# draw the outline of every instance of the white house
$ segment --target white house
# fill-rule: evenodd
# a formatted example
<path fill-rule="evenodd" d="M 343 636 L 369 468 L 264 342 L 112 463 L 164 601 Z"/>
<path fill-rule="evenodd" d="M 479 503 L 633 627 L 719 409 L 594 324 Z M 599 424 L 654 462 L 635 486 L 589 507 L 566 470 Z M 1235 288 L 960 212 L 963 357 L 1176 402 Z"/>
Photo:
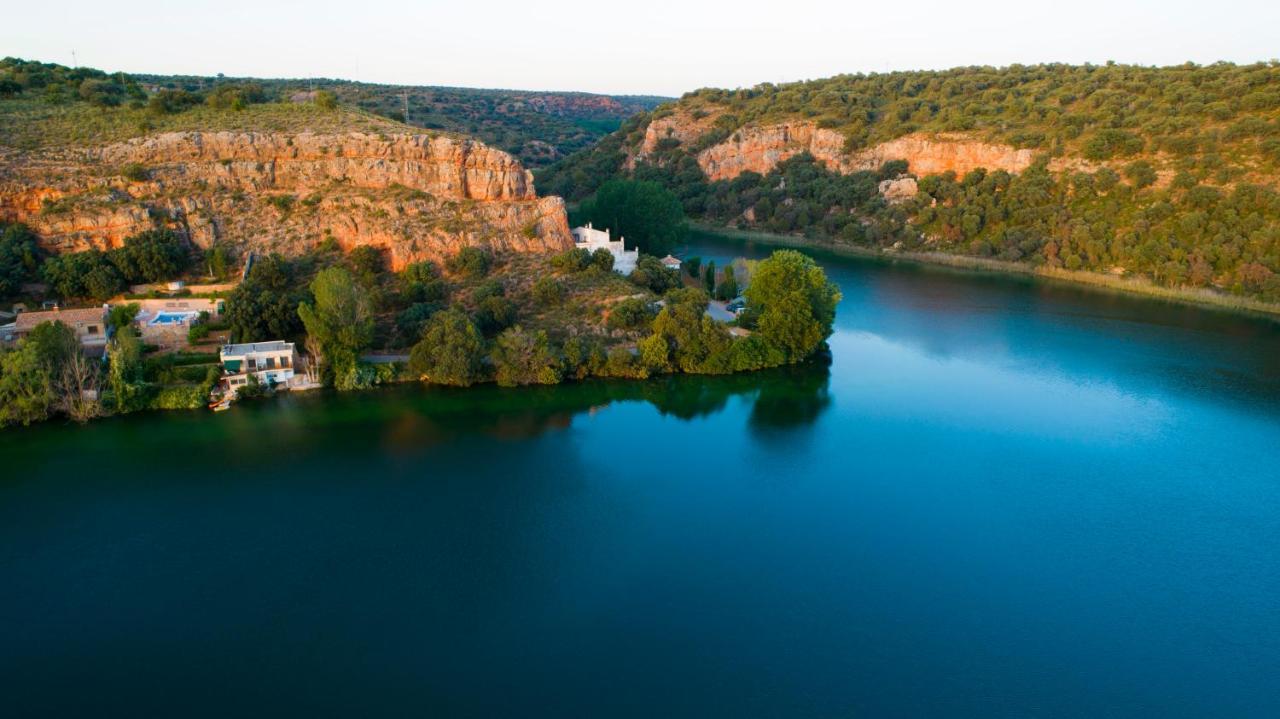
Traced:
<path fill-rule="evenodd" d="M 635 268 L 638 260 L 639 250 L 633 250 L 629 251 L 625 250 L 624 237 L 612 242 L 608 228 L 602 231 L 594 229 L 590 222 L 584 227 L 578 227 L 571 230 L 576 248 L 585 249 L 592 252 L 598 249 L 606 249 L 614 256 L 614 270 L 624 275 L 630 275 Z"/>
<path fill-rule="evenodd" d="M 679 259 L 669 254 L 660 260 L 661 264 L 667 269 L 678 271 L 682 268 L 682 261 Z"/>
<path fill-rule="evenodd" d="M 220 359 L 224 372 L 224 381 L 229 390 L 237 390 L 248 382 L 249 375 L 254 375 L 263 385 L 286 384 L 296 375 L 294 369 L 297 364 L 294 343 L 281 341 L 223 345 L 220 351 Z"/>

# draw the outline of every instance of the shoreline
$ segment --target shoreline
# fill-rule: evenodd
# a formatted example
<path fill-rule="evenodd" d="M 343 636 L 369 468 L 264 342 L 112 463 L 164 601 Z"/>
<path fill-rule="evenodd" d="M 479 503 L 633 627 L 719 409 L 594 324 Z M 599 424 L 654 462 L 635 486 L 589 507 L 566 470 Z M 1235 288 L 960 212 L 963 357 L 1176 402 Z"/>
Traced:
<path fill-rule="evenodd" d="M 1280 304 L 1219 293 L 1206 289 L 1167 288 L 1156 285 L 1145 279 L 1128 279 L 1090 271 L 1037 267 L 1015 262 L 935 252 L 897 252 L 853 245 L 844 245 L 792 236 L 714 226 L 692 221 L 688 224 L 692 230 L 725 239 L 752 242 L 776 246 L 819 250 L 846 257 L 884 261 L 902 261 L 930 267 L 945 267 L 967 271 L 1015 275 L 1067 285 L 1155 299 L 1178 304 L 1222 311 L 1280 322 Z"/>

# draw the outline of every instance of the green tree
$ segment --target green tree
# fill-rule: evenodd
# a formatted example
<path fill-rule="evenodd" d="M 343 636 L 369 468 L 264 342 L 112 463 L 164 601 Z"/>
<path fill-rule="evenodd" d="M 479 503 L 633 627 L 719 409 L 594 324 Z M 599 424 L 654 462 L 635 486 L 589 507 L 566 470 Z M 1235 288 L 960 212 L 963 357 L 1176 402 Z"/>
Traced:
<path fill-rule="evenodd" d="M 602 273 L 606 273 L 611 272 L 614 268 L 615 259 L 613 255 L 609 250 L 602 248 L 597 248 L 591 255 L 591 266 Z"/>
<path fill-rule="evenodd" d="M 314 100 L 317 107 L 326 110 L 333 110 L 337 108 L 338 102 L 336 95 L 330 91 L 324 90 L 316 91 Z"/>
<path fill-rule="evenodd" d="M 501 386 L 512 386 L 532 384 L 557 384 L 560 380 L 560 370 L 556 355 L 551 348 L 546 332 L 541 330 L 530 332 L 516 325 L 501 333 L 496 340 L 490 356 L 496 371 L 496 381 Z"/>
<path fill-rule="evenodd" d="M 296 308 L 308 299 L 306 291 L 295 286 L 294 269 L 286 260 L 278 255 L 269 255 L 255 261 L 246 279 L 237 286 L 228 300 L 227 321 L 233 342 L 250 342 L 295 339 L 304 328 Z"/>
<path fill-rule="evenodd" d="M 646 288 L 657 294 L 661 294 L 680 285 L 680 280 L 678 272 L 665 268 L 658 259 L 650 255 L 641 254 L 636 267 L 628 278 L 635 285 Z"/>
<path fill-rule="evenodd" d="M 145 390 L 143 373 L 142 346 L 135 329 L 130 326 L 124 326 L 115 333 L 108 348 L 108 381 L 116 411 L 127 412 L 140 409 L 145 401 Z"/>
<path fill-rule="evenodd" d="M 835 308 L 841 296 L 838 288 L 826 278 L 824 271 L 808 256 L 793 250 L 779 250 L 758 264 L 746 292 L 749 314 L 756 318 L 757 334 L 770 345 L 779 349 L 787 361 L 797 361 L 811 354 L 831 334 L 835 315 Z"/>
<path fill-rule="evenodd" d="M 720 284 L 716 288 L 716 298 L 723 301 L 731 300 L 737 297 L 739 290 L 735 274 L 733 264 L 725 266 L 723 270 L 723 278 Z"/>
<path fill-rule="evenodd" d="M 23 339 L 11 351 L 0 347 L 0 427 L 16 424 L 28 425 L 46 419 L 52 411 L 56 398 L 51 374 L 36 345 Z"/>
<path fill-rule="evenodd" d="M 665 255 L 684 240 L 687 234 L 687 227 L 681 202 L 677 196 L 657 182 L 618 179 L 604 183 L 592 197 L 582 203 L 579 214 L 598 227 L 610 229 L 614 237 L 622 237 L 643 252 L 658 256 Z"/>
<path fill-rule="evenodd" d="M 412 347 L 408 370 L 423 381 L 438 384 L 468 387 L 483 378 L 484 339 L 479 331 L 467 316 L 458 309 L 451 308 L 434 314 L 428 322 L 420 341 Z"/>
<path fill-rule="evenodd" d="M 716 287 L 716 265 L 714 261 L 708 261 L 705 267 L 703 278 L 703 285 L 705 290 L 709 296 L 714 296 Z"/>
<path fill-rule="evenodd" d="M 487 275 L 492 265 L 492 256 L 488 251 L 482 248 L 473 246 L 462 247 L 460 251 L 445 262 L 450 272 L 464 276 L 474 278 L 479 278 Z"/>
<path fill-rule="evenodd" d="M 7 297 L 15 295 L 20 291 L 23 284 L 35 279 L 40 257 L 36 236 L 27 226 L 20 224 L 0 226 L 0 297 Z"/>
<path fill-rule="evenodd" d="M 315 346 L 323 357 L 324 378 L 340 390 L 356 389 L 361 386 L 359 367 L 360 354 L 372 343 L 374 326 L 370 305 L 365 293 L 346 269 L 334 266 L 318 273 L 310 285 L 315 303 L 302 302 L 298 307 L 298 313 L 306 330 L 310 343 Z"/>

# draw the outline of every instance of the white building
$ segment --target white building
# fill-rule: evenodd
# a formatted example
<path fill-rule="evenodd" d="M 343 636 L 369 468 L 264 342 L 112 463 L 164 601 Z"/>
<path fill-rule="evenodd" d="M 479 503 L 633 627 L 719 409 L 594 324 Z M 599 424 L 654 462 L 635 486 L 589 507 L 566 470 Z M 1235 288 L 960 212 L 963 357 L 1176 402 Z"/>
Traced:
<path fill-rule="evenodd" d="M 237 390 L 248 382 L 249 375 L 255 375 L 262 385 L 286 384 L 295 376 L 296 355 L 293 343 L 281 341 L 223 345 L 220 351 L 220 360 L 225 374 L 223 380 L 228 389 Z"/>
<path fill-rule="evenodd" d="M 598 249 L 606 249 L 614 256 L 614 270 L 625 276 L 630 275 L 635 268 L 638 260 L 639 250 L 633 250 L 629 251 L 625 250 L 624 237 L 612 242 L 608 229 L 602 231 L 594 229 L 590 222 L 584 227 L 579 227 L 571 230 L 576 248 L 585 249 L 592 252 Z"/>

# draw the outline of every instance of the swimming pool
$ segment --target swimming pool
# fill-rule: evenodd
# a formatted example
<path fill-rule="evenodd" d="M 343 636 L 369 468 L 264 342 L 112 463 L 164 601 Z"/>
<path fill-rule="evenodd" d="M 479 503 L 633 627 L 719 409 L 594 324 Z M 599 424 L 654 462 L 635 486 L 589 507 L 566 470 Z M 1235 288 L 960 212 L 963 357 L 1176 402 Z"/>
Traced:
<path fill-rule="evenodd" d="M 161 325 L 184 325 L 189 323 L 200 314 L 197 312 L 182 312 L 167 311 L 160 312 L 147 323 L 152 326 Z"/>

